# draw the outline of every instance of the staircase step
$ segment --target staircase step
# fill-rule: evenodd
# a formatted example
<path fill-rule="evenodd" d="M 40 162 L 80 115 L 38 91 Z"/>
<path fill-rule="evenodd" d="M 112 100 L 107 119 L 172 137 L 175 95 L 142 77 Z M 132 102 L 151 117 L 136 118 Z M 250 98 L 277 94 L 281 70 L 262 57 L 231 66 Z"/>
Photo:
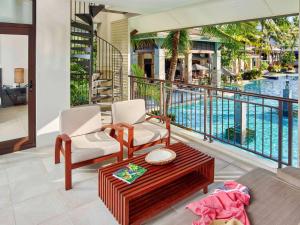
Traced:
<path fill-rule="evenodd" d="M 76 16 L 89 25 L 92 25 L 93 23 L 93 19 L 91 15 L 89 14 L 75 14 Z"/>
<path fill-rule="evenodd" d="M 100 94 L 102 95 L 97 95 L 97 96 L 92 98 L 92 100 L 93 102 L 98 101 L 105 99 L 112 98 L 112 94 Z"/>
<path fill-rule="evenodd" d="M 91 48 L 89 47 L 71 47 L 71 50 L 77 51 L 88 52 L 90 53 L 91 52 Z"/>
<path fill-rule="evenodd" d="M 92 26 L 81 23 L 80 22 L 72 21 L 71 24 L 72 27 L 78 28 L 86 31 L 93 32 L 93 28 Z"/>
<path fill-rule="evenodd" d="M 110 102 L 98 102 L 95 104 L 102 106 L 110 106 L 113 104 Z"/>
<path fill-rule="evenodd" d="M 94 17 L 100 12 L 105 9 L 105 5 L 90 5 L 89 7 L 89 11 L 91 16 Z"/>
<path fill-rule="evenodd" d="M 70 57 L 72 58 L 83 59 L 90 60 L 91 56 L 90 54 L 75 54 Z"/>
<path fill-rule="evenodd" d="M 92 45 L 92 42 L 89 40 L 71 40 L 71 43 L 76 44 L 88 45 Z"/>
<path fill-rule="evenodd" d="M 94 87 L 94 90 L 100 90 L 105 91 L 112 90 L 112 87 L 110 86 L 102 86 L 98 87 Z"/>
<path fill-rule="evenodd" d="M 91 33 L 77 32 L 71 32 L 71 35 L 81 37 L 88 38 L 92 38 L 92 34 Z"/>
<path fill-rule="evenodd" d="M 111 116 L 111 111 L 102 111 L 101 114 L 103 115 L 107 115 Z M 105 106 L 100 103 L 96 103 L 98 105 L 103 106 Z M 112 106 L 110 105 L 112 104 L 108 105 L 106 106 Z"/>

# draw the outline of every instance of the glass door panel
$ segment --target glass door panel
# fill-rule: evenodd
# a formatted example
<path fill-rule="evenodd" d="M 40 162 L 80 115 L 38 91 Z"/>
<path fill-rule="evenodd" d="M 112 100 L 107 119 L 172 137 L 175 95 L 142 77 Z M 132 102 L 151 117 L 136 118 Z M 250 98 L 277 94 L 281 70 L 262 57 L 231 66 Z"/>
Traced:
<path fill-rule="evenodd" d="M 28 98 L 29 88 L 28 90 L 29 78 L 28 74 L 29 68 L 29 37 L 26 35 L 16 35 L 0 34 L 0 142 L 3 142 L 22 138 L 27 139 L 29 135 Z"/>
<path fill-rule="evenodd" d="M 33 5 L 33 1 L 31 0 L 0 0 L 0 23 L 6 23 L 27 24 L 32 24 L 32 18 L 33 12 L 32 14 Z"/>

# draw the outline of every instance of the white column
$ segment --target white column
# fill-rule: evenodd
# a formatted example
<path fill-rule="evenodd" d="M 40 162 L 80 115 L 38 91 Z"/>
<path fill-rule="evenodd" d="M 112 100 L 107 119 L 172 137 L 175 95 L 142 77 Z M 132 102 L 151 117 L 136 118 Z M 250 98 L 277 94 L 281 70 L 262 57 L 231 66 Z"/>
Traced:
<path fill-rule="evenodd" d="M 246 140 L 247 132 L 246 128 L 247 126 L 246 121 L 247 121 L 246 117 L 247 113 L 247 108 L 246 104 L 238 101 L 240 99 L 240 95 L 238 94 L 237 93 L 235 99 L 237 100 L 234 105 L 234 111 L 235 115 L 234 120 L 235 132 L 236 132 L 235 136 L 236 140 L 235 141 L 240 144 L 244 144 Z"/>
<path fill-rule="evenodd" d="M 138 54 L 136 52 L 132 51 L 131 56 L 131 65 L 135 64 L 138 65 Z"/>
<path fill-rule="evenodd" d="M 188 53 L 186 54 L 185 55 L 185 61 L 184 66 L 185 64 L 184 73 L 184 79 L 186 83 L 191 84 L 192 82 L 192 53 Z"/>
<path fill-rule="evenodd" d="M 251 56 L 249 59 L 249 70 L 252 70 L 253 68 L 253 60 Z"/>
<path fill-rule="evenodd" d="M 218 87 L 221 85 L 221 51 L 219 50 L 215 50 L 217 51 L 213 54 L 212 65 L 212 80 L 211 82 L 213 86 Z"/>
<path fill-rule="evenodd" d="M 154 59 L 154 78 L 157 79 L 165 80 L 166 76 L 165 69 L 165 50 L 160 48 L 156 49 L 155 48 Z"/>

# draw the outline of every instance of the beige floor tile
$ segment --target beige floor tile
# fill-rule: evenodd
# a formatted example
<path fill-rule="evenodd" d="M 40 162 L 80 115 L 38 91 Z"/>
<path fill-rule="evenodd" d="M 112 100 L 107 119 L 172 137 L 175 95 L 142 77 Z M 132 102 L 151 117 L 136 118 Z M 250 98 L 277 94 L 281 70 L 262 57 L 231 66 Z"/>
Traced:
<path fill-rule="evenodd" d="M 47 176 L 48 175 L 40 175 L 42 176 L 38 176 L 30 177 L 30 179 L 11 183 L 9 184 L 11 193 L 11 198 L 13 203 L 18 203 L 33 197 L 41 195 L 51 191 L 55 189 L 53 185 L 49 180 Z"/>
<path fill-rule="evenodd" d="M 92 203 L 77 208 L 71 211 L 70 211 L 69 215 L 73 224 L 76 225 L 118 225 L 118 223 L 114 218 L 113 216 L 105 206 L 100 200 L 98 200 L 91 202 Z"/>
<path fill-rule="evenodd" d="M 231 180 L 235 180 L 239 178 L 243 175 L 247 173 L 248 172 L 240 168 L 233 165 L 229 165 L 224 168 L 220 170 L 215 172 L 215 181 L 221 181 Z"/>
<path fill-rule="evenodd" d="M 0 210 L 8 208 L 12 205 L 11 199 L 10 190 L 8 185 L 2 185 L 4 186 L 0 186 Z"/>
<path fill-rule="evenodd" d="M 9 207 L 10 208 L 2 209 L 0 211 L 0 224 L 3 225 L 16 225 L 15 221 L 14 212 L 13 208 Z"/>
<path fill-rule="evenodd" d="M 63 215 L 56 217 L 50 219 L 40 223 L 37 225 L 73 225 L 73 224 L 67 214 L 65 215 Z"/>
<path fill-rule="evenodd" d="M 42 176 L 46 174 L 46 170 L 41 160 L 36 159 L 28 160 L 30 159 L 17 163 L 13 163 L 13 165 L 10 165 L 6 170 L 9 182 L 9 183 L 14 182 L 31 179 L 31 177 Z"/>
<path fill-rule="evenodd" d="M 228 162 L 218 158 L 215 158 L 215 172 L 220 170 L 224 168 L 230 164 Z"/>
<path fill-rule="evenodd" d="M 1 169 L 0 172 L 0 186 L 7 185 L 8 183 L 8 179 L 7 174 L 5 170 L 6 169 Z"/>
<path fill-rule="evenodd" d="M 98 194 L 98 187 L 96 179 L 90 179 L 85 181 L 79 182 L 74 184 L 72 189 L 67 191 L 66 192 L 64 188 L 60 188 L 58 191 L 59 194 L 68 207 L 69 208 L 73 208 L 81 206 L 89 203 L 99 199 Z"/>
<path fill-rule="evenodd" d="M 15 216 L 17 225 L 36 225 L 40 224 L 40 223 L 67 212 L 67 208 L 65 204 L 61 199 L 57 192 L 48 192 L 48 193 L 29 199 L 18 204 L 14 205 Z"/>

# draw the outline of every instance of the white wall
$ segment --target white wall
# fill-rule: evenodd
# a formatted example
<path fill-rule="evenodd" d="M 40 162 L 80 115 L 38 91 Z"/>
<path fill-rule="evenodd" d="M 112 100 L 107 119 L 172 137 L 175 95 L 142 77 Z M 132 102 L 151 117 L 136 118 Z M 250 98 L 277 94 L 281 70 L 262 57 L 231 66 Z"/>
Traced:
<path fill-rule="evenodd" d="M 37 146 L 49 144 L 53 144 L 58 131 L 58 113 L 59 111 L 70 107 L 70 35 L 70 0 L 37 0 L 37 18 L 36 51 L 36 114 L 37 137 Z"/>
<path fill-rule="evenodd" d="M 28 36 L 22 35 L 0 35 L 0 66 L 2 69 L 3 77 L 2 81 L 3 85 L 12 85 L 12 86 L 16 85 L 14 82 L 14 68 L 24 68 L 24 81 L 25 81 L 23 85 L 28 83 Z"/>
<path fill-rule="evenodd" d="M 97 31 L 99 36 L 109 42 L 111 42 L 111 23 L 114 21 L 120 20 L 126 18 L 128 18 L 123 14 L 118 14 L 101 12 L 94 18 L 94 23 L 100 24 L 98 26 L 98 27 Z"/>

